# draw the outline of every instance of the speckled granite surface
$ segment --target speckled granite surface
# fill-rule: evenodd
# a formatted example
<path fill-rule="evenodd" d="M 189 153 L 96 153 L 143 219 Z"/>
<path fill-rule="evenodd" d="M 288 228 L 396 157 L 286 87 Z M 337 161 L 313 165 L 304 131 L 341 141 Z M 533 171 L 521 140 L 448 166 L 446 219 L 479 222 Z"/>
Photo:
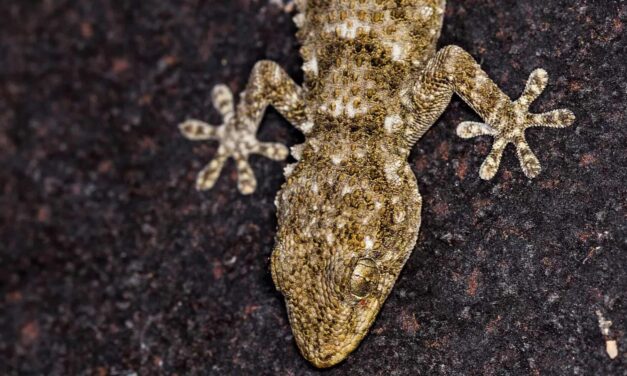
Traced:
<path fill-rule="evenodd" d="M 190 143 L 178 135 L 176 123 L 190 116 L 220 120 L 210 105 L 209 89 L 221 81 L 240 91 L 256 59 L 275 59 L 300 81 L 299 59 L 290 16 L 265 0 L 29 1 L 8 0 L 0 4 L 0 373 L 4 375 L 92 375 L 317 374 L 296 351 L 280 295 L 274 290 L 268 267 L 276 225 L 273 199 L 282 182 L 282 164 L 258 158 L 251 161 L 261 184 L 252 197 L 238 195 L 232 164 L 213 191 L 201 195 L 192 188 L 196 171 L 214 154 L 215 144 Z M 481 182 L 477 174 L 490 140 L 467 142 L 454 136 L 455 124 L 477 117 L 457 98 L 440 121 L 415 148 L 410 160 L 424 199 L 423 222 L 418 245 L 366 340 L 346 362 L 322 373 L 333 375 L 627 375 L 627 212 L 627 58 L 626 1 L 450 0 L 441 44 L 458 43 L 474 55 L 505 92 L 517 97 L 533 67 L 545 67 L 552 77 L 548 92 L 533 106 L 537 110 L 568 106 L 579 115 L 574 130 L 529 130 L 529 139 L 546 169 L 536 181 L 527 181 L 508 148 L 503 167 L 493 182 Z M 273 111 L 268 113 L 259 138 L 295 144 L 303 139 Z M 618 340 L 619 356 L 612 361 L 607 355 L 596 312 L 613 322 L 609 337 Z"/>

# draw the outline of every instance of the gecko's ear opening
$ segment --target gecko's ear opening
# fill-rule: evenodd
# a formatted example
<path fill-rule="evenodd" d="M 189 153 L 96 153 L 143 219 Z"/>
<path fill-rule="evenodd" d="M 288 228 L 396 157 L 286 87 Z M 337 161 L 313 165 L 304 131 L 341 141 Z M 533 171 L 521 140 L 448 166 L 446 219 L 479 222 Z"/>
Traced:
<path fill-rule="evenodd" d="M 376 291 L 379 283 L 380 275 L 379 269 L 375 261 L 370 258 L 363 258 L 358 260 L 354 267 L 350 280 L 350 292 L 352 296 L 358 299 L 362 299 L 367 297 Z"/>

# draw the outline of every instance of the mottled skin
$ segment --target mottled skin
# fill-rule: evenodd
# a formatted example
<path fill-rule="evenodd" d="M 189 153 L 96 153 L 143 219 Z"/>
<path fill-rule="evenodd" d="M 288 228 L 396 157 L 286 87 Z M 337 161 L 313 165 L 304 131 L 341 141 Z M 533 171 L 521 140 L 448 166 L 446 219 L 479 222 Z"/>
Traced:
<path fill-rule="evenodd" d="M 411 148 L 444 111 L 455 92 L 484 119 L 485 123 L 463 122 L 456 131 L 464 139 L 487 134 L 495 138 L 493 148 L 480 170 L 480 178 L 489 179 L 496 175 L 504 147 L 514 143 L 524 173 L 531 178 L 540 173 L 540 165 L 524 138 L 524 129 L 535 126 L 564 127 L 573 123 L 575 117 L 569 110 L 558 110 L 542 114 L 529 114 L 528 107 L 546 88 L 548 76 L 544 70 L 533 71 L 522 97 L 514 102 L 500 90 L 468 53 L 456 46 L 445 47 L 436 52 L 445 6 L 445 0 L 301 0 L 296 2 L 300 13 L 296 17 L 304 62 L 305 80 L 301 88 L 275 63 L 263 60 L 256 65 L 236 110 L 230 92 L 223 86 L 218 86 L 213 93 L 214 104 L 224 116 L 224 125 L 218 128 L 192 119 L 180 125 L 183 134 L 192 139 L 216 139 L 222 141 L 217 156 L 199 175 L 197 185 L 200 190 L 213 187 L 226 158 L 233 157 L 238 165 L 240 191 L 245 194 L 253 192 L 257 183 L 247 161 L 248 154 L 257 153 L 279 160 L 288 156 L 283 145 L 261 143 L 254 137 L 266 107 L 272 105 L 306 135 L 306 142 L 291 149 L 298 162 L 286 167 L 286 181 L 276 199 L 279 227 L 271 266 L 274 285 L 283 293 L 296 342 L 303 355 L 317 367 L 329 367 L 341 361 L 356 348 L 368 331 L 415 245 L 420 224 L 421 200 L 415 177 L 406 161 Z"/>

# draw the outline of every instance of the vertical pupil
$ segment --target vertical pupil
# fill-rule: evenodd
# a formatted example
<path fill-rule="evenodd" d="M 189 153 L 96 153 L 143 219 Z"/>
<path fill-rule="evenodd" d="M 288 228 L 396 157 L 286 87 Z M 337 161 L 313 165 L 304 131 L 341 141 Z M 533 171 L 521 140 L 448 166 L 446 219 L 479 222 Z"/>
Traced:
<path fill-rule="evenodd" d="M 379 273 L 378 268 L 374 260 L 367 258 L 359 260 L 356 265 L 351 276 L 350 286 L 351 294 L 359 298 L 363 298 L 369 295 L 376 289 L 379 279 Z"/>

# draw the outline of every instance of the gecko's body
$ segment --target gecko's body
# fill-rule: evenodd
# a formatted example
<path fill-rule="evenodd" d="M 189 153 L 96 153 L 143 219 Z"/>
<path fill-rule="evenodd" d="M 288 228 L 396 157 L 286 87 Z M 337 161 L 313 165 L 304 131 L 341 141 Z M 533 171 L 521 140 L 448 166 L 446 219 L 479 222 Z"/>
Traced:
<path fill-rule="evenodd" d="M 280 160 L 289 154 L 283 145 L 257 142 L 255 134 L 267 105 L 272 105 L 306 135 L 306 142 L 291 149 L 298 162 L 286 167 L 286 181 L 276 199 L 279 227 L 271 266 L 274 285 L 283 293 L 296 342 L 303 355 L 317 367 L 327 367 L 338 363 L 354 350 L 367 333 L 416 243 L 420 223 L 421 201 L 415 177 L 406 161 L 411 147 L 437 119 L 456 92 L 480 114 L 487 124 L 466 122 L 458 126 L 458 134 L 464 138 L 488 134 L 495 138 L 494 148 L 479 171 L 482 178 L 489 179 L 496 174 L 504 147 L 510 142 L 516 146 L 523 170 L 530 178 L 537 175 L 541 167 L 524 139 L 524 129 L 533 126 L 569 126 L 575 119 L 568 109 L 539 114 L 528 114 L 529 104 L 543 91 L 547 81 L 546 71 L 533 71 L 522 98 L 513 102 L 495 85 L 467 53 L 459 47 L 449 46 L 436 52 L 445 6 L 445 0 L 301 0 L 296 2 L 300 13 L 296 16 L 306 81 L 299 87 L 274 62 L 258 62 L 236 110 L 229 90 L 219 85 L 213 92 L 214 103 L 225 118 L 223 126 L 216 127 L 194 120 L 183 123 L 180 128 L 186 136 L 194 140 L 217 139 L 222 141 L 216 158 L 200 173 L 197 183 L 199 190 L 213 187 L 226 158 L 235 157 L 239 174 L 239 190 L 246 194 L 255 190 L 255 178 L 247 162 L 248 154 L 257 153 Z"/>

